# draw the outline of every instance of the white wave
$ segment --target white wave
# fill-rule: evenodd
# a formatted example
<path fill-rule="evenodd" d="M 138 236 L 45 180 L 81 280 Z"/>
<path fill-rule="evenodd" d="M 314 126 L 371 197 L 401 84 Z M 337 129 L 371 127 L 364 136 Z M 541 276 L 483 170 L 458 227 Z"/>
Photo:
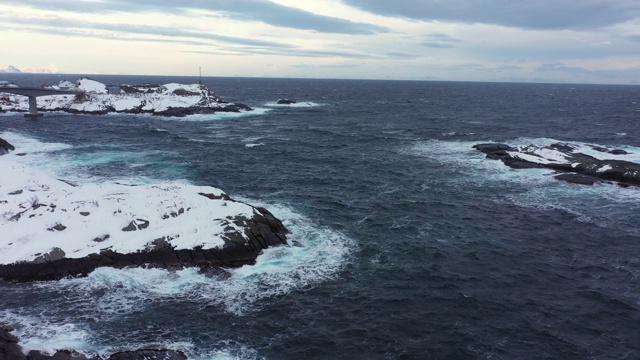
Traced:
<path fill-rule="evenodd" d="M 91 331 L 73 323 L 73 318 L 68 321 L 54 322 L 45 316 L 25 316 L 6 311 L 0 313 L 4 322 L 13 324 L 17 330 L 11 332 L 20 339 L 20 344 L 23 350 L 37 350 L 48 356 L 54 355 L 55 351 L 72 349 L 88 357 L 97 355 L 106 358 L 116 352 L 126 350 L 152 348 L 170 349 L 184 352 L 191 360 L 244 360 L 259 359 L 257 351 L 245 345 L 232 341 L 220 341 L 214 345 L 216 350 L 198 350 L 191 341 L 172 341 L 164 340 L 152 343 L 146 342 L 131 341 L 125 346 L 109 346 L 96 343 L 92 340 Z"/>
<path fill-rule="evenodd" d="M 212 114 L 199 114 L 189 115 L 182 117 L 157 117 L 163 120 L 170 121 L 179 121 L 200 122 L 204 122 L 225 120 L 229 120 L 247 117 L 254 117 L 263 115 L 271 111 L 271 109 L 263 108 L 255 108 L 251 111 L 229 112 L 220 112 Z"/>
<path fill-rule="evenodd" d="M 148 184 L 158 181 L 148 176 L 126 176 L 115 178 L 96 177 L 90 174 L 87 170 L 95 167 L 117 162 L 124 163 L 126 167 L 133 168 L 147 165 L 158 161 L 155 156 L 166 155 L 167 151 L 122 151 L 116 146 L 100 145 L 101 151 L 75 151 L 82 150 L 84 146 L 74 146 L 62 143 L 44 142 L 32 137 L 15 132 L 5 131 L 0 134 L 0 138 L 3 138 L 15 146 L 16 150 L 2 157 L 6 160 L 12 160 L 38 169 L 51 176 L 62 178 L 77 183 L 92 183 L 117 182 L 125 184 Z"/>
<path fill-rule="evenodd" d="M 243 360 L 264 359 L 259 357 L 257 351 L 245 345 L 238 344 L 232 341 L 226 341 L 221 344 L 223 349 L 217 350 L 209 351 L 189 357 L 189 359 L 198 360 Z"/>
<path fill-rule="evenodd" d="M 261 139 L 265 137 L 263 136 L 250 136 L 252 137 L 247 137 L 241 140 L 244 142 L 247 143 L 252 143 L 256 142 Z"/>
<path fill-rule="evenodd" d="M 72 321 L 54 321 L 47 317 L 41 314 L 31 315 L 24 315 L 9 311 L 1 311 L 3 322 L 13 325 L 16 329 L 12 333 L 20 339 L 20 344 L 24 350 L 39 350 L 46 354 L 51 355 L 58 350 L 69 349 L 73 349 L 86 355 L 94 353 L 97 347 L 90 342 L 89 332 L 77 325 Z"/>
<path fill-rule="evenodd" d="M 244 145 L 246 146 L 244 147 L 248 147 L 250 148 L 259 146 L 263 146 L 266 144 L 262 143 L 249 143 Z"/>
<path fill-rule="evenodd" d="M 58 350 L 67 350 L 72 349 L 88 357 L 97 355 L 105 358 L 118 351 L 149 348 L 162 348 L 185 352 L 190 360 L 241 360 L 258 359 L 257 351 L 245 345 L 232 341 L 218 341 L 215 345 L 216 350 L 198 350 L 191 341 L 160 340 L 152 343 L 137 341 L 133 339 L 125 346 L 110 346 L 98 343 L 91 335 L 92 331 L 89 326 L 78 325 L 72 316 L 65 319 L 54 320 L 44 314 L 30 315 L 24 315 L 9 311 L 0 311 L 1 317 L 4 323 L 12 324 L 16 329 L 11 333 L 20 338 L 20 344 L 23 350 L 40 350 L 43 354 L 51 356 Z"/>
<path fill-rule="evenodd" d="M 62 143 L 44 142 L 40 141 L 36 138 L 27 136 L 17 132 L 5 131 L 0 134 L 0 138 L 4 139 L 16 147 L 16 150 L 3 156 L 4 159 L 11 160 L 27 165 L 35 167 L 52 176 L 64 176 L 67 172 L 62 169 L 66 166 L 67 162 L 63 160 L 59 161 L 56 159 L 65 158 L 65 150 L 73 149 L 72 145 Z M 69 180 L 78 180 L 74 178 Z"/>
<path fill-rule="evenodd" d="M 10 111 L 2 111 L 4 112 L 0 112 L 0 117 L 18 116 L 20 116 L 24 114 L 24 112 Z"/>
<path fill-rule="evenodd" d="M 457 136 L 455 137 L 471 136 L 476 134 L 477 133 L 468 132 L 470 133 L 464 132 L 458 132 L 452 131 L 450 132 L 442 133 L 441 136 L 446 137 L 452 137 Z"/>
<path fill-rule="evenodd" d="M 86 278 L 76 278 L 62 280 L 52 286 L 63 287 L 68 291 L 78 294 L 85 294 L 95 300 L 93 310 L 100 316 L 118 317 L 130 313 L 151 302 L 174 298 L 195 300 L 204 307 L 209 304 L 223 307 L 227 311 L 240 316 L 260 306 L 260 300 L 286 295 L 292 291 L 319 283 L 334 278 L 349 261 L 354 245 L 352 240 L 333 230 L 318 227 L 309 219 L 283 206 L 271 204 L 267 206 L 293 232 L 288 237 L 292 246 L 269 248 L 259 256 L 256 265 L 227 270 L 230 276 L 224 280 L 202 274 L 196 268 L 188 268 L 173 272 L 161 269 L 130 268 L 126 269 L 98 268 Z"/>
<path fill-rule="evenodd" d="M 62 143 L 42 142 L 32 137 L 27 136 L 17 132 L 9 131 L 0 132 L 0 137 L 6 140 L 17 148 L 17 151 L 4 155 L 9 157 L 18 155 L 15 154 L 26 153 L 34 155 L 69 149 L 73 147 L 72 145 Z"/>
<path fill-rule="evenodd" d="M 268 102 L 263 105 L 269 107 L 273 107 L 300 108 L 304 108 L 317 107 L 326 106 L 327 104 L 318 103 L 314 102 L 297 102 L 293 104 L 279 104 L 276 102 Z"/>

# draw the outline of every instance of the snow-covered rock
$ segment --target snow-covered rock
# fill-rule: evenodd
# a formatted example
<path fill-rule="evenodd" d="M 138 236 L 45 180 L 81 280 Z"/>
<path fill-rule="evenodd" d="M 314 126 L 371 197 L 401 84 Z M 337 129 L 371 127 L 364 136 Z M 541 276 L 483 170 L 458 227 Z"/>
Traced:
<path fill-rule="evenodd" d="M 167 268 L 186 266 L 214 267 L 252 264 L 263 249 L 270 246 L 286 244 L 287 229 L 265 209 L 256 207 L 234 200 L 217 188 L 173 182 L 134 186 L 119 184 L 96 184 L 78 185 L 54 178 L 38 170 L 2 156 L 0 160 L 0 173 L 5 174 L 0 179 L 0 279 L 25 281 L 54 279 L 66 276 L 84 275 L 100 266 L 124 267 L 150 264 Z"/>
<path fill-rule="evenodd" d="M 559 172 L 561 176 L 555 176 L 561 180 L 583 184 L 592 184 L 604 181 L 614 181 L 623 186 L 635 185 L 640 187 L 640 164 L 638 156 L 621 149 L 610 149 L 605 147 L 586 144 L 568 143 L 555 143 L 548 145 L 532 145 L 513 147 L 506 144 L 489 143 L 473 145 L 476 149 L 486 154 L 488 158 L 502 161 L 507 166 L 518 169 L 533 168 L 545 168 Z M 573 173 L 570 177 L 567 173 Z"/>
<path fill-rule="evenodd" d="M 39 111 L 63 111 L 72 113 L 93 114 L 103 114 L 111 112 L 134 113 L 150 113 L 155 115 L 174 116 L 181 116 L 199 113 L 232 112 L 249 111 L 253 109 L 243 104 L 227 103 L 203 85 L 199 84 L 179 84 L 173 83 L 161 85 L 121 85 L 117 94 L 110 94 L 108 87 L 104 84 L 88 78 L 81 78 L 72 87 L 70 82 L 64 81 L 57 86 L 42 86 L 46 88 L 79 91 L 78 95 L 41 96 L 37 98 L 37 106 Z M 12 111 L 25 112 L 29 110 L 28 97 L 7 93 L 2 93 L 0 88 L 1 107 L 3 111 Z"/>
<path fill-rule="evenodd" d="M 76 82 L 76 89 L 84 92 L 96 94 L 107 94 L 108 90 L 106 85 L 97 81 L 86 78 L 82 78 Z"/>
<path fill-rule="evenodd" d="M 6 69 L 2 70 L 0 70 L 0 73 L 21 73 L 23 72 L 19 69 L 11 65 L 9 65 Z"/>

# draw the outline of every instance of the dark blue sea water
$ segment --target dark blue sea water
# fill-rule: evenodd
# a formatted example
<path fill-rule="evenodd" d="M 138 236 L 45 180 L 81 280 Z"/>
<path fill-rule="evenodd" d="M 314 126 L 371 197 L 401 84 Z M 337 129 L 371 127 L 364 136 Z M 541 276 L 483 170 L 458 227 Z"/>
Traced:
<path fill-rule="evenodd" d="M 640 155 L 640 87 L 579 85 L 226 78 L 205 78 L 202 82 L 228 101 L 243 102 L 257 109 L 253 114 L 167 118 L 127 115 L 86 116 L 51 113 L 37 120 L 26 120 L 19 114 L 0 114 L 0 136 L 29 151 L 23 161 L 57 175 L 82 182 L 125 181 L 133 182 L 182 181 L 219 187 L 234 197 L 268 207 L 288 225 L 303 248 L 270 249 L 255 266 L 232 270 L 229 280 L 211 279 L 189 269 L 183 271 L 98 269 L 88 278 L 29 284 L 0 284 L 0 321 L 13 323 L 26 348 L 76 348 L 88 353 L 107 354 L 120 349 L 163 346 L 184 351 L 193 359 L 640 359 L 640 189 L 609 185 L 583 186 L 559 182 L 542 169 L 512 170 L 470 148 L 477 142 L 498 141 L 514 145 L 543 144 L 562 141 L 621 148 Z M 197 82 L 197 78 L 159 77 L 93 76 L 108 84 L 152 82 Z M 75 75 L 4 75 L 22 86 L 76 79 Z M 272 106 L 277 99 L 287 97 L 302 102 L 298 107 Z"/>

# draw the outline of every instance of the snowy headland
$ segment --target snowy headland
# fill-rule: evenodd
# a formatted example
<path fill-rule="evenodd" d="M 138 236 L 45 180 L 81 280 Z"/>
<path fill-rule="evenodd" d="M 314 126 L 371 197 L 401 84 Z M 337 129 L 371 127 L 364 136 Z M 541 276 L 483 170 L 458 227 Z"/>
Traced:
<path fill-rule="evenodd" d="M 110 86 L 88 78 L 82 78 L 74 83 L 67 81 L 62 81 L 57 85 L 42 85 L 42 89 L 67 90 L 79 91 L 77 95 L 67 95 L 41 96 L 37 97 L 37 107 L 39 111 L 58 111 L 82 114 L 106 114 L 112 112 L 140 114 L 145 113 L 163 116 L 181 116 L 222 112 L 230 112 L 251 111 L 251 108 L 243 104 L 226 102 L 202 84 L 182 84 L 172 83 L 161 85 L 151 84 Z M 4 92 L 0 89 L 0 111 L 27 112 L 29 108 L 28 97 Z"/>
<path fill-rule="evenodd" d="M 135 186 L 113 183 L 79 185 L 56 178 L 21 163 L 8 143 L 0 141 L 0 146 L 7 154 L 0 157 L 0 172 L 4 174 L 0 183 L 0 279 L 21 281 L 48 280 L 87 274 L 98 267 L 154 266 L 172 269 L 190 266 L 205 268 L 233 267 L 254 263 L 257 256 L 267 247 L 286 244 L 288 229 L 266 209 L 252 206 L 232 199 L 220 189 L 174 182 Z"/>

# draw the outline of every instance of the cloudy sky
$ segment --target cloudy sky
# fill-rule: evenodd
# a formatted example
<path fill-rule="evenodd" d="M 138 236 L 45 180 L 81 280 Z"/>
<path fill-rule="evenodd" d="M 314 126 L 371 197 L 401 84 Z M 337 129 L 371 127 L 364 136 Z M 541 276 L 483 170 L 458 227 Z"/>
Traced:
<path fill-rule="evenodd" d="M 0 55 L 0 69 L 12 65 L 24 71 L 48 71 L 83 74 L 197 75 L 199 66 L 205 76 L 241 76 L 429 80 L 601 83 L 640 84 L 640 0 L 265 0 L 1 0 L 0 5 L 0 37 L 4 42 Z"/>

